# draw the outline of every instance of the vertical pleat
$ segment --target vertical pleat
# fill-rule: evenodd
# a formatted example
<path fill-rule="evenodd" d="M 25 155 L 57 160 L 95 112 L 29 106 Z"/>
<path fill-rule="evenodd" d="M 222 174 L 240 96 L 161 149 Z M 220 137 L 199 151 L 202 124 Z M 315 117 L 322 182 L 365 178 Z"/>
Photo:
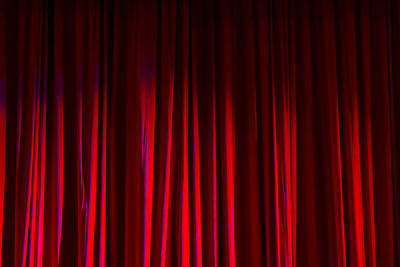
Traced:
<path fill-rule="evenodd" d="M 182 102 L 182 119 L 181 158 L 182 167 L 181 198 L 181 210 L 180 219 L 181 219 L 180 226 L 181 235 L 180 260 L 180 267 L 190 267 L 190 248 L 189 203 L 189 175 L 188 164 L 189 142 L 188 138 L 189 130 L 189 72 L 189 33 L 189 9 L 190 5 L 188 0 L 183 0 L 181 3 L 181 10 L 180 20 L 178 24 L 181 36 L 181 43 L 180 47 L 181 51 L 180 60 L 180 68 L 181 68 L 179 80 L 179 86 L 181 86 Z"/>
<path fill-rule="evenodd" d="M 372 140 L 371 119 L 371 78 L 370 74 L 371 66 L 371 60 L 369 56 L 370 46 L 370 36 L 369 5 L 361 1 L 357 4 L 359 19 L 357 23 L 357 27 L 359 34 L 357 39 L 359 47 L 358 58 L 359 70 L 360 74 L 359 85 L 362 90 L 358 89 L 359 95 L 359 105 L 360 141 L 360 150 L 361 168 L 364 208 L 364 238 L 365 246 L 366 266 L 376 266 L 375 218 L 374 205 L 373 170 Z"/>
<path fill-rule="evenodd" d="M 376 265 L 395 266 L 394 237 L 393 196 L 392 159 L 390 131 L 390 110 L 389 106 L 390 100 L 390 81 L 389 64 L 390 58 L 387 16 L 387 3 L 383 1 L 371 1 L 370 8 L 370 51 L 375 51 L 370 56 L 370 69 L 371 93 L 370 97 L 371 101 L 371 125 L 373 182 L 375 222 L 375 237 L 376 259 Z"/>
<path fill-rule="evenodd" d="M 76 158 L 75 163 L 77 167 L 76 172 L 76 187 L 78 190 L 76 199 L 77 217 L 77 263 L 78 267 L 84 266 L 85 248 L 84 250 L 86 220 L 87 200 L 83 162 L 83 104 L 83 97 L 84 67 L 83 48 L 84 24 L 83 22 L 84 10 L 77 0 L 75 3 L 75 28 L 73 32 L 75 39 L 74 38 L 75 52 L 75 82 L 76 86 L 75 95 L 77 111 L 75 127 L 76 142 L 75 143 L 77 147 Z"/>
<path fill-rule="evenodd" d="M 338 74 L 339 103 L 342 105 L 337 108 L 340 110 L 340 130 L 342 153 L 342 157 L 343 183 L 344 205 L 352 208 L 347 210 L 345 224 L 346 228 L 348 249 L 347 262 L 352 266 L 365 266 L 365 255 L 363 205 L 361 177 L 360 138 L 357 87 L 357 64 L 355 24 L 354 16 L 350 16 L 354 10 L 355 4 L 350 1 L 338 1 L 337 6 L 337 16 L 341 18 L 336 25 L 338 34 L 337 39 L 339 73 Z"/>
<path fill-rule="evenodd" d="M 154 149 L 156 90 L 156 74 L 157 28 L 157 20 L 151 18 L 157 17 L 157 5 L 154 0 L 149 2 L 143 1 L 139 1 L 137 6 L 138 10 L 137 16 L 138 22 L 138 46 L 137 50 L 138 56 L 137 62 L 138 66 L 138 87 L 140 91 L 141 132 L 141 166 L 143 178 L 143 195 L 144 201 L 143 220 L 143 256 L 142 265 L 146 267 L 150 266 L 151 239 L 152 231 L 153 199 L 154 169 Z"/>
<path fill-rule="evenodd" d="M 62 40 L 63 23 L 62 6 L 60 2 L 56 2 L 54 6 L 54 69 L 55 67 L 54 74 L 55 75 L 54 82 L 55 93 L 54 95 L 55 99 L 56 125 L 56 158 L 57 192 L 56 196 L 57 198 L 57 263 L 59 263 L 63 218 L 64 194 L 64 138 L 63 93 L 63 38 Z"/>
<path fill-rule="evenodd" d="M 117 0 L 65 1 L 32 0 L 0 1 L 0 261 L 3 266 L 145 266 L 231 266 L 395 266 L 399 264 L 400 232 L 399 131 L 399 64 L 400 1 L 318 0 L 297 1 L 293 0 L 167 0 Z"/>
<path fill-rule="evenodd" d="M 6 66 L 5 47 L 5 24 L 4 3 L 1 3 L 0 8 L 0 37 L 3 41 L 0 42 L 0 251 L 2 251 L 3 243 L 3 232 L 4 210 L 4 200 L 5 202 L 4 194 L 5 180 L 6 146 L 6 83 L 5 79 L 6 75 L 6 71 L 5 64 Z M 2 262 L 2 255 L 0 255 L 0 265 Z"/>

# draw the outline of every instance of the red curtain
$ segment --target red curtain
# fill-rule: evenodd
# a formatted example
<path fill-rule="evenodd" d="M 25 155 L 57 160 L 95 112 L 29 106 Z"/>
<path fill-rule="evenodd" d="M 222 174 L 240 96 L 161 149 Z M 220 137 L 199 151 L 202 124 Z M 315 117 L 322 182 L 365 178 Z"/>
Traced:
<path fill-rule="evenodd" d="M 0 0 L 0 253 L 2 266 L 141 266 L 145 267 L 204 266 L 400 266 L 400 0 L 128 0 L 17 0 Z"/>

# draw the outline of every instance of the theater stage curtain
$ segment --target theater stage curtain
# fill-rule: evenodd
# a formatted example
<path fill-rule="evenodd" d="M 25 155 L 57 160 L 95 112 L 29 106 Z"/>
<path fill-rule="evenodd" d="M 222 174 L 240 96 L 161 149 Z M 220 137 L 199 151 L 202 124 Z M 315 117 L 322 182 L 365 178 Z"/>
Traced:
<path fill-rule="evenodd" d="M 400 266 L 400 0 L 209 0 L 0 0 L 0 251 L 2 266 L 76 266 L 80 267 L 129 266 L 151 267 L 202 266 L 323 266 Z"/>

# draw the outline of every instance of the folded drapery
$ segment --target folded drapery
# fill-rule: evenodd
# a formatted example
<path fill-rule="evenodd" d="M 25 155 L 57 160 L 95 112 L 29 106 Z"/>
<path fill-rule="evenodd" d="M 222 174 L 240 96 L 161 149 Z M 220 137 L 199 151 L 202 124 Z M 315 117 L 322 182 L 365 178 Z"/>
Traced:
<path fill-rule="evenodd" d="M 0 253 L 2 266 L 228 266 L 397 266 L 400 262 L 400 36 L 400 2 L 396 0 L 161 0 L 71 0 L 0 0 Z"/>

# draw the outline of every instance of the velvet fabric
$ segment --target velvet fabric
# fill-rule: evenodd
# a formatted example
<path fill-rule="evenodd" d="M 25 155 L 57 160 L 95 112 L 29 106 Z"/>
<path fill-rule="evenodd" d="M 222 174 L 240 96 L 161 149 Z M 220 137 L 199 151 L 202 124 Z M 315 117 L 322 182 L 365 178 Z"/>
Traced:
<path fill-rule="evenodd" d="M 31 0 L 0 0 L 0 251 L 2 266 L 86 266 L 140 266 L 144 267 L 229 266 L 372 266 L 393 267 L 400 265 L 400 0 Z"/>

